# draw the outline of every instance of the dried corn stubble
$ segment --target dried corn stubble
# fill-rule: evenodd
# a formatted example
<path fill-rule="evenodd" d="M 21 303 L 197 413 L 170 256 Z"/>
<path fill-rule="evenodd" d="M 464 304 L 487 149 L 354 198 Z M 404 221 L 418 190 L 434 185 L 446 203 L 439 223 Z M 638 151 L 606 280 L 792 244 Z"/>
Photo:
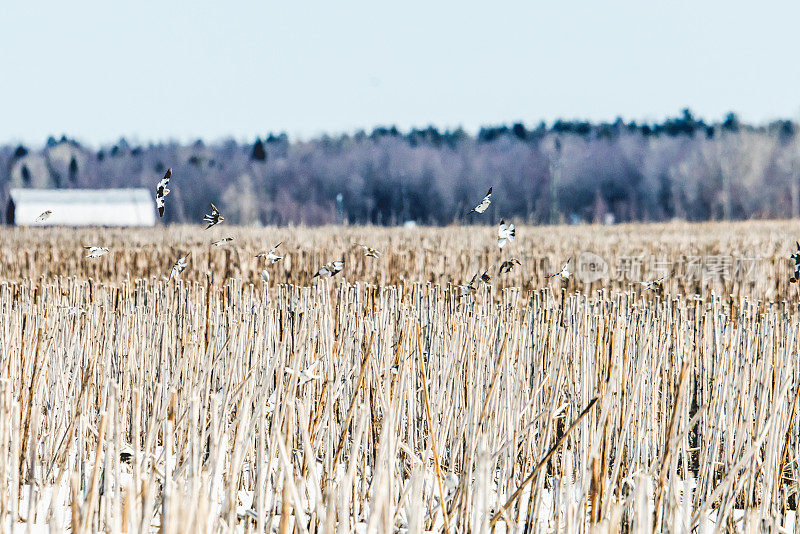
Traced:
<path fill-rule="evenodd" d="M 0 474 L 0 520 L 127 532 L 192 525 L 191 529 L 332 529 L 416 527 L 440 531 L 446 519 L 452 528 L 516 527 L 535 522 L 541 528 L 586 531 L 591 523 L 674 530 L 729 523 L 740 517 L 773 525 L 790 520 L 797 501 L 798 411 L 800 311 L 793 301 L 770 304 L 750 297 L 714 297 L 708 284 L 697 297 L 680 293 L 681 281 L 670 279 L 661 295 L 619 281 L 591 294 L 575 281 L 531 292 L 485 285 L 461 299 L 456 288 L 429 282 L 462 282 L 493 257 L 492 230 L 485 228 L 488 247 L 462 237 L 459 229 L 427 230 L 345 229 L 239 230 L 229 257 L 194 228 L 173 228 L 165 235 L 154 230 L 86 230 L 72 237 L 57 230 L 7 230 L 4 235 L 29 244 L 1 258 L 21 281 L 0 283 Z M 770 290 L 788 297 L 782 233 L 792 229 L 789 223 L 745 223 L 729 238 L 713 224 L 574 229 L 582 239 L 594 238 L 596 254 L 623 256 L 647 245 L 669 255 L 735 250 L 738 245 L 764 249 L 771 275 L 739 290 L 763 298 Z M 502 284 L 511 284 L 551 273 L 532 259 L 534 252 L 557 266 L 579 243 L 520 232 L 514 254 L 524 259 L 523 242 L 532 254 Z M 252 256 L 277 236 L 287 248 L 268 289 L 243 274 L 261 268 Z M 307 284 L 301 277 L 339 253 L 345 255 L 346 277 Z M 70 246 L 83 239 L 113 244 L 114 253 L 90 265 Z M 155 274 L 169 270 L 178 249 L 192 252 L 192 265 L 169 284 Z M 116 265 L 117 261 L 146 270 L 148 279 L 127 280 Z M 384 252 L 378 261 L 351 244 L 367 241 Z M 402 285 L 370 285 L 369 280 L 406 280 Z M 313 379 L 301 380 L 301 371 L 314 365 Z M 300 285 L 275 284 L 279 275 Z M 425 253 L 424 246 L 450 253 Z"/>

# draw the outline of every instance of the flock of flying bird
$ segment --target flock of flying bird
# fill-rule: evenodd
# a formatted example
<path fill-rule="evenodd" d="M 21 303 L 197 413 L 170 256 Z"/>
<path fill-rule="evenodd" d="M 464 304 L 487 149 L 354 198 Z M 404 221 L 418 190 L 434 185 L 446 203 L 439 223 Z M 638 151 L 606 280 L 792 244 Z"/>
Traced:
<path fill-rule="evenodd" d="M 172 176 L 172 170 L 170 167 L 156 186 L 155 204 L 160 218 L 164 216 L 166 204 L 166 196 L 171 192 L 168 185 Z M 313 278 L 320 276 L 332 277 L 342 271 L 344 266 L 344 260 L 335 260 L 325 264 L 314 274 Z M 207 225 L 204 229 L 208 229 L 226 220 L 217 207 L 211 202 L 209 214 L 204 215 L 203 220 Z M 177 259 L 171 269 L 169 277 L 165 277 L 168 281 L 179 276 L 188 266 L 190 251 Z M 280 242 L 267 251 L 257 254 L 256 258 L 263 258 L 268 267 L 284 258 L 276 253 L 282 242 Z M 84 245 L 87 252 L 86 258 L 98 258 L 109 252 L 109 247 Z M 382 252 L 371 247 L 364 245 L 360 245 L 364 250 L 367 257 L 378 258 Z M 47 210 L 34 219 L 38 223 L 46 221 L 52 214 L 53 210 Z M 212 243 L 213 246 L 220 247 L 234 240 L 234 237 L 225 237 Z M 261 273 L 261 279 L 268 282 L 270 277 L 268 269 L 264 269 Z"/>
<path fill-rule="evenodd" d="M 168 186 L 173 172 L 170 167 L 156 186 L 155 202 L 160 218 L 165 214 L 166 197 L 170 192 Z M 490 284 L 491 278 L 488 268 L 481 273 L 476 273 L 467 284 L 458 286 L 460 296 L 467 296 L 477 291 L 480 283 Z M 516 238 L 516 226 L 501 219 L 497 236 L 497 243 L 501 251 Z M 311 278 L 324 276 L 333 277 L 344 269 L 344 259 L 327 262 Z M 226 220 L 213 203 L 210 203 L 211 212 L 203 216 L 203 221 L 207 223 L 206 230 Z M 276 253 L 282 242 L 279 242 L 266 252 L 256 255 L 257 258 L 263 258 L 267 266 L 272 265 L 284 258 Z M 177 277 L 188 267 L 189 252 L 178 259 L 173 266 L 167 281 Z M 800 241 L 797 241 L 797 251 L 789 257 L 794 261 L 794 275 L 788 280 L 793 283 L 800 281 Z M 572 262 L 571 257 L 559 271 L 548 276 L 548 278 L 559 277 L 565 282 L 575 273 L 571 266 Z M 483 214 L 491 204 L 492 186 L 480 202 L 467 215 L 474 213 Z M 522 263 L 513 257 L 501 262 L 497 274 L 501 275 L 509 272 Z M 98 258 L 109 252 L 109 247 L 95 246 L 83 246 L 88 252 L 86 258 Z M 665 277 L 659 279 L 640 283 L 645 290 L 662 291 Z M 364 245 L 359 245 L 364 251 L 366 257 L 379 258 L 381 254 L 380 250 Z M 47 210 L 36 218 L 36 222 L 43 222 L 52 215 L 52 210 Z M 218 247 L 233 241 L 234 237 L 226 237 L 211 244 Z M 262 280 L 269 281 L 269 271 L 265 268 L 261 273 Z"/>
<path fill-rule="evenodd" d="M 155 203 L 160 218 L 164 216 L 167 196 L 171 192 L 168 186 L 173 173 L 170 167 L 156 186 Z M 501 220 L 498 232 L 497 244 L 501 250 L 508 244 L 514 240 L 516 235 L 515 225 Z M 312 277 L 333 277 L 344 269 L 344 259 L 330 261 L 320 267 Z M 459 286 L 461 296 L 466 296 L 477 290 L 477 280 L 488 284 L 491 278 L 486 269 L 480 276 L 476 274 L 468 284 Z M 206 224 L 206 230 L 226 220 L 217 207 L 211 202 L 209 214 L 204 215 L 203 220 Z M 178 277 L 188 267 L 190 252 L 178 258 L 172 267 L 167 281 Z M 255 256 L 264 259 L 266 266 L 272 265 L 284 258 L 276 253 L 282 241 L 267 251 Z M 491 204 L 492 188 L 490 187 L 487 193 L 478 205 L 473 208 L 469 213 L 483 214 Z M 109 247 L 99 246 L 83 246 L 87 251 L 86 258 L 98 258 L 109 252 Z M 511 258 L 502 262 L 497 273 L 501 275 L 511 271 L 516 266 L 521 264 L 517 259 Z M 365 245 L 359 245 L 364 251 L 365 257 L 380 258 L 381 250 Z M 36 222 L 44 222 L 53 214 L 52 210 L 47 210 L 37 217 Z M 225 237 L 212 243 L 213 246 L 222 246 L 234 240 L 234 237 Z M 268 282 L 270 278 L 269 270 L 265 268 L 261 273 L 261 279 Z M 559 275 L 567 279 L 570 275 L 566 264 L 563 270 L 553 276 Z"/>

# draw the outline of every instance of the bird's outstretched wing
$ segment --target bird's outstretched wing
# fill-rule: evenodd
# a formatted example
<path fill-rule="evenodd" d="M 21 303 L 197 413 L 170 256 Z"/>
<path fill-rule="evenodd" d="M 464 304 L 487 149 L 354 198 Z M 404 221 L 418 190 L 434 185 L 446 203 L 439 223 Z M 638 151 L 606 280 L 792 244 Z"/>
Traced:
<path fill-rule="evenodd" d="M 167 186 L 171 178 L 172 170 L 170 167 L 166 172 L 164 176 L 161 180 L 157 185 L 156 192 L 156 203 L 160 217 L 163 217 L 165 210 L 165 198 L 170 192 Z"/>
<path fill-rule="evenodd" d="M 487 193 L 480 203 L 471 210 L 468 214 L 470 214 L 474 212 L 481 213 L 485 212 L 488 207 L 491 203 L 492 187 L 490 187 Z"/>

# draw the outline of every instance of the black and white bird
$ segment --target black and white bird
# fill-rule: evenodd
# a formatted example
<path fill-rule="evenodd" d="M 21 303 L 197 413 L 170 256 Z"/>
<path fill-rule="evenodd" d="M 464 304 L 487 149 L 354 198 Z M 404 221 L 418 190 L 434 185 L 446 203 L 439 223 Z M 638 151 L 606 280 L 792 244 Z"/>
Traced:
<path fill-rule="evenodd" d="M 266 263 L 269 265 L 273 264 L 282 259 L 282 256 L 277 256 L 276 252 L 278 248 L 283 242 L 279 242 L 279 243 L 272 247 L 269 251 L 261 253 L 256 255 L 257 258 L 264 258 Z"/>
<path fill-rule="evenodd" d="M 652 291 L 659 292 L 663 290 L 663 283 L 666 277 L 662 277 L 656 280 L 641 282 L 640 283 L 645 291 Z"/>
<path fill-rule="evenodd" d="M 226 237 L 212 243 L 212 245 L 219 247 L 224 245 L 234 240 L 234 237 Z"/>
<path fill-rule="evenodd" d="M 173 266 L 170 273 L 169 280 L 173 278 L 178 278 L 181 273 L 185 270 L 188 265 L 188 259 L 191 253 L 190 251 L 185 255 L 180 257 Z"/>
<path fill-rule="evenodd" d="M 377 249 L 361 244 L 362 245 L 358 245 L 365 251 L 365 256 L 368 257 L 379 258 L 381 254 L 381 251 Z"/>
<path fill-rule="evenodd" d="M 498 276 L 509 272 L 517 265 L 521 265 L 521 262 L 515 258 L 511 258 L 511 259 L 504 261 L 500 266 L 498 270 Z"/>
<path fill-rule="evenodd" d="M 794 261 L 794 275 L 789 279 L 790 283 L 797 282 L 800 278 L 800 242 L 796 242 L 797 247 L 797 251 L 789 257 Z"/>
<path fill-rule="evenodd" d="M 566 280 L 570 278 L 573 273 L 570 268 L 572 259 L 571 257 L 564 265 L 560 271 L 555 273 L 548 276 L 548 278 L 559 276 L 562 280 Z"/>
<path fill-rule="evenodd" d="M 472 278 L 468 284 L 459 286 L 460 291 L 459 296 L 464 297 L 473 294 L 477 289 L 476 281 L 478 280 L 479 275 L 477 272 Z"/>
<path fill-rule="evenodd" d="M 165 209 L 165 198 L 170 192 L 167 186 L 171 178 L 172 170 L 169 167 L 164 176 L 158 184 L 156 190 L 156 204 L 160 217 L 163 217 Z"/>
<path fill-rule="evenodd" d="M 88 246 L 84 246 L 84 249 L 88 250 L 87 258 L 97 258 L 102 256 L 109 251 L 109 247 Z"/>
<path fill-rule="evenodd" d="M 203 220 L 209 224 L 205 227 L 208 229 L 217 224 L 225 220 L 213 203 L 211 203 L 211 213 L 204 216 Z"/>
<path fill-rule="evenodd" d="M 319 374 L 315 374 L 315 370 L 319 364 L 321 360 L 317 360 L 305 368 L 299 371 L 298 386 L 301 386 L 313 380 L 322 378 Z M 285 369 L 285 374 L 293 377 L 296 373 L 296 371 L 290 367 L 286 366 Z"/>
<path fill-rule="evenodd" d="M 468 212 L 469 215 L 474 212 L 481 213 L 485 212 L 491 202 L 492 188 L 491 186 L 486 195 L 478 205 Z"/>
<path fill-rule="evenodd" d="M 512 223 L 507 225 L 501 218 L 501 222 L 498 231 L 498 237 L 497 242 L 500 249 L 503 249 L 507 243 L 509 243 L 515 239 L 515 225 Z"/>
<path fill-rule="evenodd" d="M 325 264 L 314 274 L 312 278 L 319 276 L 328 275 L 328 278 L 332 277 L 339 273 L 343 268 L 344 260 L 336 260 Z"/>
<path fill-rule="evenodd" d="M 35 220 L 35 222 L 40 223 L 38 222 L 43 222 L 49 218 L 52 214 L 52 210 L 46 210 L 38 216 Z"/>

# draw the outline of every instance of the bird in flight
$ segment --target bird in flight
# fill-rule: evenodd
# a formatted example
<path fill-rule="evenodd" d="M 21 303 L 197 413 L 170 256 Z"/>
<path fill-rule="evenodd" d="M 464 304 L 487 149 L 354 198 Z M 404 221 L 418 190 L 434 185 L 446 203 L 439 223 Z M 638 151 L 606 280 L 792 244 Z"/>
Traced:
<path fill-rule="evenodd" d="M 185 270 L 188 265 L 188 259 L 191 252 L 189 252 L 185 255 L 180 257 L 173 266 L 171 270 L 170 275 L 168 280 L 171 280 L 173 277 L 177 279 L 180 274 Z"/>
<path fill-rule="evenodd" d="M 504 261 L 500 266 L 498 270 L 498 275 L 502 275 L 502 274 L 510 272 L 516 265 L 521 265 L 521 262 L 515 258 L 511 258 L 511 259 Z"/>
<path fill-rule="evenodd" d="M 464 297 L 469 295 L 477 291 L 476 279 L 477 280 L 479 275 L 480 274 L 476 273 L 467 285 L 463 285 L 459 286 L 460 292 L 460 297 Z"/>
<path fill-rule="evenodd" d="M 313 380 L 322 378 L 319 374 L 315 374 L 314 371 L 317 367 L 320 361 L 321 360 L 317 360 L 304 369 L 302 369 L 299 373 L 298 385 L 301 386 Z M 296 371 L 290 367 L 285 367 L 285 372 L 287 375 L 294 376 L 296 373 Z"/>
<path fill-rule="evenodd" d="M 569 279 L 573 273 L 570 269 L 570 265 L 572 258 L 570 258 L 564 265 L 560 271 L 555 273 L 548 276 L 548 278 L 559 276 L 563 280 Z"/>
<path fill-rule="evenodd" d="M 226 237 L 224 238 L 219 240 L 212 243 L 212 245 L 219 247 L 225 245 L 225 244 L 234 240 L 234 237 Z"/>
<path fill-rule="evenodd" d="M 497 241 L 498 245 L 501 250 L 504 248 L 507 243 L 509 243 L 515 239 L 515 225 L 512 223 L 507 225 L 501 218 L 501 222 L 498 231 L 498 237 Z"/>
<path fill-rule="evenodd" d="M 365 253 L 365 256 L 368 257 L 379 258 L 381 254 L 381 251 L 377 249 L 361 244 L 360 247 L 364 249 Z"/>
<path fill-rule="evenodd" d="M 469 215 L 474 212 L 481 213 L 485 212 L 491 202 L 492 188 L 491 186 L 486 195 L 478 205 L 468 212 Z"/>
<path fill-rule="evenodd" d="M 796 242 L 797 246 L 797 251 L 789 257 L 794 261 L 794 274 L 789 280 L 791 283 L 796 282 L 800 279 L 800 242 Z"/>
<path fill-rule="evenodd" d="M 160 217 L 163 217 L 165 209 L 165 198 L 170 192 L 167 186 L 171 178 L 172 170 L 169 167 L 164 176 L 158 184 L 156 190 L 156 204 Z"/>
<path fill-rule="evenodd" d="M 38 216 L 35 220 L 35 222 L 42 222 L 48 219 L 52 214 L 52 210 L 46 210 Z"/>
<path fill-rule="evenodd" d="M 319 276 L 325 275 L 327 274 L 329 278 L 334 276 L 340 272 L 343 268 L 344 260 L 336 260 L 325 264 L 322 266 L 312 278 Z"/>
<path fill-rule="evenodd" d="M 655 291 L 657 292 L 663 290 L 663 281 L 667 278 L 665 277 L 658 278 L 660 279 L 650 281 L 640 282 L 644 290 L 649 291 Z"/>
<path fill-rule="evenodd" d="M 211 202 L 211 213 L 204 216 L 203 220 L 209 224 L 205 228 L 208 229 L 217 224 L 224 221 L 224 217 L 220 213 L 218 209 Z"/>
<path fill-rule="evenodd" d="M 84 249 L 88 250 L 87 258 L 97 258 L 102 256 L 109 251 L 109 247 L 88 246 L 84 246 Z"/>
<path fill-rule="evenodd" d="M 278 256 L 276 253 L 277 249 L 283 242 L 279 242 L 279 243 L 272 247 L 269 251 L 260 253 L 255 256 L 258 258 L 265 258 L 265 262 L 271 265 L 282 259 L 282 256 Z"/>

